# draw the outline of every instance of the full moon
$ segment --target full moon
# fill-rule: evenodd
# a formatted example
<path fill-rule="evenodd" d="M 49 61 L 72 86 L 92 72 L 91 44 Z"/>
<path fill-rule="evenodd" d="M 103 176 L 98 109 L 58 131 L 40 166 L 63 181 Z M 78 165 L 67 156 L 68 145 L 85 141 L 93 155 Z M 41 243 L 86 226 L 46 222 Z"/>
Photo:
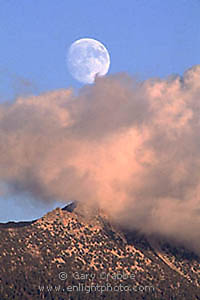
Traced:
<path fill-rule="evenodd" d="M 71 45 L 68 51 L 67 56 L 67 62 L 68 68 L 73 77 L 79 81 L 83 83 L 87 83 L 92 84 L 95 80 L 96 75 L 100 76 L 104 76 L 108 72 L 110 64 L 110 57 L 108 52 L 104 45 L 98 41 L 94 39 L 87 38 L 83 38 L 76 41 Z"/>

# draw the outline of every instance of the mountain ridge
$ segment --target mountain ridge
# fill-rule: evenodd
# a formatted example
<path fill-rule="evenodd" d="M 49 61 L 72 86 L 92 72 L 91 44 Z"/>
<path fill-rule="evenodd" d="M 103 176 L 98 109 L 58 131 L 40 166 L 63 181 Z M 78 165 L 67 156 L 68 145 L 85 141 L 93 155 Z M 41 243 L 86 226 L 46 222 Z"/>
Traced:
<path fill-rule="evenodd" d="M 156 237 L 149 237 L 136 231 L 129 231 L 113 223 L 104 214 L 89 215 L 85 216 L 79 209 L 71 204 L 62 208 L 57 208 L 38 219 L 28 222 L 8 223 L 4 226 L 0 223 L 0 261 L 2 268 L 0 279 L 0 300 L 13 299 L 68 299 L 72 300 L 85 299 L 148 299 L 185 299 L 189 300 L 200 299 L 200 274 L 199 270 L 200 258 L 194 253 L 184 247 L 178 247 Z"/>

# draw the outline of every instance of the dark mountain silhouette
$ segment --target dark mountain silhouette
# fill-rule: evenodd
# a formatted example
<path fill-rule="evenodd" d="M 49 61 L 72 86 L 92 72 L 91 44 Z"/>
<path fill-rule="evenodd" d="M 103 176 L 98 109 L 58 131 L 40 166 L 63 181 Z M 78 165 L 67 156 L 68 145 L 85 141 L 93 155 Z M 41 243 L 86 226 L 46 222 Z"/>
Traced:
<path fill-rule="evenodd" d="M 125 300 L 134 299 L 187 300 L 200 299 L 200 258 L 195 254 L 181 245 L 177 246 L 159 237 L 148 237 L 136 231 L 127 231 L 112 223 L 103 214 L 89 215 L 85 217 L 80 212 L 76 203 L 71 203 L 62 209 L 58 208 L 39 219 L 31 222 L 10 222 L 6 224 L 0 224 L 0 262 L 1 266 L 0 283 L 0 300 L 12 299 L 29 300 L 42 299 L 71 300 L 104 299 L 108 300 L 117 299 Z"/>

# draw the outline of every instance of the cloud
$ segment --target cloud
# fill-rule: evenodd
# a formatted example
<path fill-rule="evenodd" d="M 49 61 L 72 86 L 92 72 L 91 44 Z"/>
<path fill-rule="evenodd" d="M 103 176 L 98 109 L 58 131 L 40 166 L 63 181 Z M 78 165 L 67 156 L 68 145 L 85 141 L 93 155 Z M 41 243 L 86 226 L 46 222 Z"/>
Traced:
<path fill-rule="evenodd" d="M 118 74 L 106 77 L 97 78 L 95 84 L 82 88 L 77 96 L 72 90 L 65 89 L 49 92 L 37 96 L 18 98 L 13 104 L 0 104 L 0 181 L 8 187 L 9 193 L 27 193 L 40 201 L 61 201 L 65 202 L 75 199 L 87 206 L 91 205 L 102 210 L 113 219 L 126 226 L 148 233 L 158 233 L 193 245 L 193 247 L 200 250 L 199 234 L 200 222 L 200 113 L 200 64 L 186 71 L 183 77 L 173 76 L 166 79 L 153 78 L 140 83 L 125 74 Z"/>

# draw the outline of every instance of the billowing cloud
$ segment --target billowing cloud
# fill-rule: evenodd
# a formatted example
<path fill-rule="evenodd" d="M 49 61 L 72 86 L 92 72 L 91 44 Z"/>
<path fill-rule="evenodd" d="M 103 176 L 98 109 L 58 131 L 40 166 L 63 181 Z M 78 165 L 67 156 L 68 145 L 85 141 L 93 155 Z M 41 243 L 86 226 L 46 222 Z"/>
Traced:
<path fill-rule="evenodd" d="M 13 104 L 0 104 L 0 182 L 7 186 L 10 193 L 28 193 L 38 201 L 61 201 L 65 202 L 75 199 L 87 206 L 93 206 L 103 211 L 113 219 L 128 227 L 140 230 L 147 233 L 157 233 L 192 244 L 195 248 L 200 249 L 200 203 L 199 199 L 200 189 L 200 66 L 195 66 L 184 73 L 183 77 L 173 76 L 166 79 L 150 79 L 140 83 L 124 73 L 97 79 L 94 85 L 86 86 L 80 90 L 78 95 L 74 94 L 72 90 L 59 90 L 25 98 L 18 98 Z"/>

